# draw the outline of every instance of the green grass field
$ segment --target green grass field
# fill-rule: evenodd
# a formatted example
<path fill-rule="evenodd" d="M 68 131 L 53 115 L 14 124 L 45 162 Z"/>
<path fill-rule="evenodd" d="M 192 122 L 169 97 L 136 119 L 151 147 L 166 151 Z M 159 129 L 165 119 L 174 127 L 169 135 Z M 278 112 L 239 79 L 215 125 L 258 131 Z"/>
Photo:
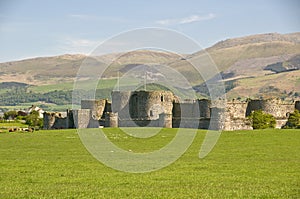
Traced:
<path fill-rule="evenodd" d="M 114 170 L 97 161 L 90 155 L 82 144 L 76 130 L 64 130 L 42 131 L 31 133 L 0 133 L 0 198 L 299 198 L 300 194 L 300 130 L 264 130 L 224 132 L 211 153 L 203 159 L 198 158 L 199 150 L 205 135 L 205 131 L 199 130 L 193 143 L 182 157 L 169 166 L 155 172 L 138 174 L 126 173 Z M 142 152 L 154 150 L 167 144 L 174 136 L 176 129 L 166 129 L 153 137 L 145 139 L 130 137 L 118 129 L 106 129 L 107 137 L 117 145 L 125 149 L 130 149 L 134 152 Z"/>

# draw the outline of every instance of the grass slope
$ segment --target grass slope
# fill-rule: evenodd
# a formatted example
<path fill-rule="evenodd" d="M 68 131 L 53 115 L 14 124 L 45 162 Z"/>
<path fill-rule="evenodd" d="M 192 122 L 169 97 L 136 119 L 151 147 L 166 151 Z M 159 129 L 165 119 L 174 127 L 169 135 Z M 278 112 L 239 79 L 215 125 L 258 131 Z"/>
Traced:
<path fill-rule="evenodd" d="M 300 148 L 299 144 L 300 130 L 273 130 L 224 132 L 221 136 L 213 151 L 204 159 L 198 159 L 199 149 L 205 135 L 205 131 L 199 130 L 194 142 L 185 154 L 173 164 L 156 172 L 140 174 L 133 174 L 116 171 L 105 166 L 94 159 L 86 150 L 82 144 L 75 130 L 62 130 L 58 131 L 42 131 L 31 133 L 0 133 L 0 198 L 131 198 L 299 198 L 299 190 Z M 168 129 L 153 137 L 143 140 L 126 136 L 118 129 L 106 129 L 107 136 L 116 144 L 126 149 L 132 148 L 138 152 L 153 150 L 168 143 L 177 129 Z"/>
<path fill-rule="evenodd" d="M 300 69 L 295 71 L 285 72 L 281 73 L 255 77 L 251 78 L 243 78 L 236 81 L 236 87 L 227 93 L 227 97 L 231 98 L 242 97 L 246 97 L 259 98 L 260 96 L 269 97 L 288 97 L 283 93 L 288 93 L 292 92 L 292 93 L 300 91 Z M 267 88 L 272 87 L 277 90 L 272 91 Z"/>

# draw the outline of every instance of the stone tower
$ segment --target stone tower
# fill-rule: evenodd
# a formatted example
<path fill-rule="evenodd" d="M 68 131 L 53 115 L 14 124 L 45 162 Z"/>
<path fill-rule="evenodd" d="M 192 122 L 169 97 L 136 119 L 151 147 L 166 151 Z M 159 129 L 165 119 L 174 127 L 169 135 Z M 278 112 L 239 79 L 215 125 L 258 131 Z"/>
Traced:
<path fill-rule="evenodd" d="M 143 126 L 148 124 L 152 121 L 158 121 L 160 117 L 160 114 L 164 114 L 172 116 L 173 104 L 175 97 L 173 93 L 169 91 L 126 91 L 122 92 L 118 91 L 114 91 L 112 94 L 112 113 L 118 113 L 119 120 L 129 120 L 129 119 L 133 121 L 140 126 L 139 124 L 143 124 Z M 166 118 L 167 116 L 163 117 Z M 170 116 L 167 117 L 170 118 Z"/>

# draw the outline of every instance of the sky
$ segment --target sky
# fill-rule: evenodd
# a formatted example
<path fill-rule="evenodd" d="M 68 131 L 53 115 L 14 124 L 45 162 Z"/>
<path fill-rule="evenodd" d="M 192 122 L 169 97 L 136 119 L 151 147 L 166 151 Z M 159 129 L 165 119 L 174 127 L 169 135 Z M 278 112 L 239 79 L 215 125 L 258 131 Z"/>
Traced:
<path fill-rule="evenodd" d="M 72 0 L 0 0 L 0 62 L 4 62 L 43 56 L 51 56 L 65 54 L 89 54 L 104 41 L 123 32 L 148 27 L 166 28 L 177 31 L 191 38 L 204 48 L 208 47 L 222 40 L 249 35 L 275 32 L 284 34 L 285 33 L 300 32 L 300 0 L 254 0 L 250 1 L 236 0 L 223 1 L 219 0 L 180 0 L 126 0 L 121 1 L 109 0 Z"/>

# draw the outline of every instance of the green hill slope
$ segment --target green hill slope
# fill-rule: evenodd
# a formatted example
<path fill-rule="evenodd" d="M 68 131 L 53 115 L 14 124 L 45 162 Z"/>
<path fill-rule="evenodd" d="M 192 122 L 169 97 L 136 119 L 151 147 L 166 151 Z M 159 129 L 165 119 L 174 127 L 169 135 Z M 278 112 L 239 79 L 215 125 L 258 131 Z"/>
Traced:
<path fill-rule="evenodd" d="M 110 54 L 94 57 L 88 57 L 85 55 L 65 55 L 49 57 L 43 57 L 24 60 L 0 63 L 0 83 L 11 82 L 21 83 L 27 86 L 21 88 L 26 93 L 43 93 L 56 92 L 61 91 L 70 93 L 73 88 L 73 82 L 76 77 L 80 67 L 84 67 L 83 72 L 79 78 L 83 83 L 85 90 L 89 89 L 89 81 L 98 75 L 95 69 L 103 67 L 103 63 L 110 64 L 109 68 L 105 70 L 103 74 L 106 92 L 116 86 L 116 79 L 118 75 L 126 80 L 122 86 L 133 81 L 140 82 L 145 78 L 144 73 L 138 73 L 135 69 L 137 65 L 142 70 L 149 71 L 153 84 L 157 80 L 163 79 L 170 71 L 164 69 L 165 74 L 154 68 L 158 65 L 164 65 L 172 68 L 181 74 L 194 86 L 203 84 L 203 79 L 189 62 L 195 60 L 202 65 L 202 70 L 209 71 L 211 66 L 205 53 L 209 55 L 218 68 L 223 77 L 225 84 L 228 86 L 227 93 L 228 98 L 239 97 L 287 97 L 292 98 L 297 96 L 300 89 L 299 79 L 300 53 L 300 33 L 282 34 L 274 33 L 254 35 L 238 38 L 228 39 L 217 43 L 211 47 L 201 51 L 188 55 L 179 55 L 161 51 L 154 51 L 142 50 L 133 52 Z M 5 93 L 8 97 L 13 88 L 4 87 L 0 88 L 0 93 Z M 184 89 L 185 87 L 182 81 L 177 81 L 175 76 L 173 80 L 179 89 Z M 216 74 L 211 74 L 208 78 L 212 78 Z M 5 101 L 8 99 L 2 97 L 0 100 Z"/>

